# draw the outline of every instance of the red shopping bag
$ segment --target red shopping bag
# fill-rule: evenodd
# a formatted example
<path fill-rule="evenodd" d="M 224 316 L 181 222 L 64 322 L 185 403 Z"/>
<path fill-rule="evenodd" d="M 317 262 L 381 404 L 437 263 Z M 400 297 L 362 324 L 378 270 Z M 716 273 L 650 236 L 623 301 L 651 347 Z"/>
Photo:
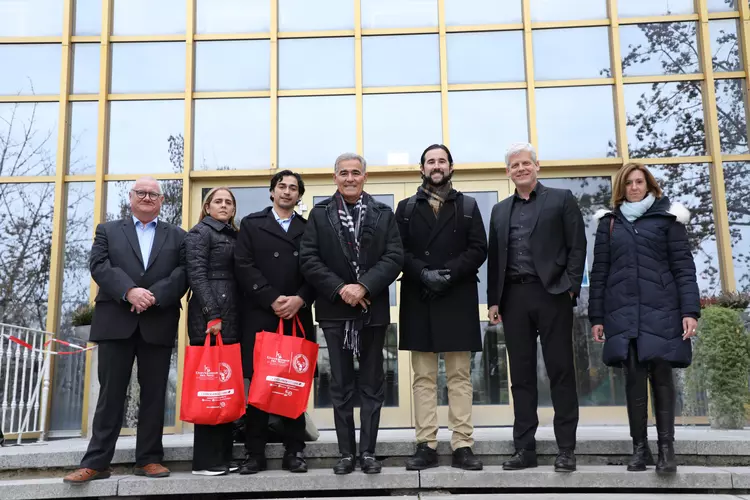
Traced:
<path fill-rule="evenodd" d="M 296 419 L 306 411 L 318 355 L 318 344 L 307 340 L 300 320 L 296 316 L 293 321 L 293 336 L 287 336 L 283 334 L 284 323 L 281 319 L 276 333 L 263 331 L 257 333 L 255 338 L 253 374 L 248 395 L 248 403 L 268 413 Z M 302 333 L 302 337 L 297 337 L 297 325 Z"/>
<path fill-rule="evenodd" d="M 206 340 L 204 346 L 187 346 L 186 351 L 182 389 L 180 420 L 187 422 L 205 425 L 215 425 L 235 421 L 245 414 L 244 385 L 242 374 L 241 351 L 240 344 L 224 345 L 220 332 L 216 337 L 216 346 L 210 346 L 210 335 L 206 335 Z"/>

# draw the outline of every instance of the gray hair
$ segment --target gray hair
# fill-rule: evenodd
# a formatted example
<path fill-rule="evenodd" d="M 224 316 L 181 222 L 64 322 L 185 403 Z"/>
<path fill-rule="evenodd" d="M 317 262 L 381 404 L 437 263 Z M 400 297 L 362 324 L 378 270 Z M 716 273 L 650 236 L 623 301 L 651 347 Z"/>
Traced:
<path fill-rule="evenodd" d="M 130 187 L 130 191 L 134 190 L 135 189 L 135 185 L 138 180 L 146 180 L 153 181 L 157 183 L 159 194 L 163 194 L 162 186 L 161 185 L 160 181 L 150 176 L 141 176 L 131 183 Z"/>
<path fill-rule="evenodd" d="M 334 166 L 334 172 L 338 172 L 339 164 L 344 161 L 355 160 L 359 161 L 362 167 L 363 173 L 366 172 L 366 168 L 367 164 L 365 159 L 361 156 L 357 154 L 353 153 L 343 153 L 336 158 Z"/>
<path fill-rule="evenodd" d="M 506 167 L 510 167 L 510 159 L 514 156 L 520 153 L 525 152 L 529 153 L 533 162 L 537 164 L 537 154 L 533 146 L 529 143 L 522 143 L 513 143 L 508 149 L 505 155 L 505 159 Z"/>

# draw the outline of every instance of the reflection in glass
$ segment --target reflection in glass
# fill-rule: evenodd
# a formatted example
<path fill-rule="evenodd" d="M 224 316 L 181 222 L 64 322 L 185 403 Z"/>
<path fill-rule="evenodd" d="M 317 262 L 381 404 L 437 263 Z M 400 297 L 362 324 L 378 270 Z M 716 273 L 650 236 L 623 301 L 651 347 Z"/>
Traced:
<path fill-rule="evenodd" d="M 398 324 L 392 323 L 386 328 L 385 341 L 383 351 L 383 360 L 385 379 L 384 407 L 399 407 L 398 346 L 397 342 L 398 336 Z M 315 384 L 313 389 L 314 395 L 314 408 L 332 408 L 332 403 L 330 397 L 331 371 L 326 339 L 322 329 L 316 324 L 317 340 L 319 344 L 318 366 L 318 376 L 314 380 Z M 359 366 L 358 359 L 354 357 L 355 380 L 359 380 Z M 355 408 L 361 405 L 358 392 L 355 392 L 353 399 Z"/>
<path fill-rule="evenodd" d="M 448 92 L 450 138 L 452 153 L 457 163 L 484 162 L 503 162 L 505 148 L 512 143 L 527 140 L 527 123 L 526 90 L 518 90 Z"/>
<path fill-rule="evenodd" d="M 196 0 L 196 33 L 235 33 L 266 32 L 270 31 L 270 2 L 266 0 Z"/>
<path fill-rule="evenodd" d="M 525 81 L 523 31 L 505 31 L 503 32 L 452 33 L 447 34 L 448 83 L 453 84 L 482 83 L 520 81 Z"/>
<path fill-rule="evenodd" d="M 185 87 L 185 43 L 179 42 L 144 42 L 140 43 L 116 43 L 112 45 L 112 93 L 183 92 Z"/>
<path fill-rule="evenodd" d="M 246 216 L 253 213 L 261 211 L 271 205 L 269 194 L 269 187 L 247 187 L 243 186 L 237 187 L 229 186 L 236 199 L 236 212 L 235 221 L 239 227 L 240 221 Z M 211 188 L 202 188 L 201 200 L 203 200 Z"/>
<path fill-rule="evenodd" d="M 354 3 L 350 0 L 317 0 L 313 2 L 306 0 L 278 0 L 279 30 L 283 32 L 327 30 L 354 30 Z"/>
<path fill-rule="evenodd" d="M 284 90 L 293 89 L 341 88 L 355 87 L 354 65 L 354 38 L 287 39 L 279 40 L 279 88 Z"/>
<path fill-rule="evenodd" d="M 70 131 L 68 160 L 69 162 L 68 173 L 72 175 L 93 174 L 96 170 L 97 134 L 98 108 L 98 102 L 71 102 L 70 107 Z"/>
<path fill-rule="evenodd" d="M 500 2 L 493 0 L 445 0 L 445 15 L 447 26 L 462 25 L 499 24 L 522 23 L 522 15 L 521 0 L 507 0 Z"/>
<path fill-rule="evenodd" d="M 489 234 L 489 226 L 492 209 L 498 201 L 497 191 L 484 191 L 480 192 L 465 192 L 465 194 L 475 198 L 480 211 L 485 230 L 485 234 Z M 478 287 L 479 304 L 487 304 L 487 261 L 485 260 L 479 269 L 478 274 L 479 281 L 477 285 Z"/>
<path fill-rule="evenodd" d="M 438 25 L 438 0 L 361 0 L 361 16 L 363 29 L 385 28 L 399 28 L 432 27 Z"/>
<path fill-rule="evenodd" d="M 586 87 L 544 88 L 536 90 L 539 147 L 542 158 L 550 160 L 615 156 L 616 148 L 612 86 L 590 86 Z M 564 127 L 559 126 L 564 123 Z"/>
<path fill-rule="evenodd" d="M 0 268 L 0 281 L 4 287 L 4 296 L 0 306 L 0 323 L 8 324 L 44 330 L 46 322 L 50 257 L 54 203 L 54 183 L 33 183 L 19 184 L 7 183 L 0 185 L 0 252 L 3 264 Z M 0 138 L 3 131 L 0 127 Z"/>
<path fill-rule="evenodd" d="M 706 0 L 708 12 L 715 12 L 734 11 L 738 10 L 738 0 Z"/>
<path fill-rule="evenodd" d="M 746 162 L 723 162 L 723 169 L 728 217 L 730 230 L 736 288 L 741 291 L 750 292 L 750 214 L 747 209 L 747 200 L 750 195 L 750 164 Z"/>
<path fill-rule="evenodd" d="M 706 153 L 701 85 L 700 81 L 684 81 L 663 83 L 624 85 L 624 97 L 627 122 L 627 132 L 631 158 L 640 158 L 701 155 Z"/>
<path fill-rule="evenodd" d="M 626 25 L 620 27 L 621 45 L 621 56 L 624 76 L 661 75 L 692 73 L 700 72 L 696 37 L 697 23 L 693 22 L 672 22 L 670 23 L 661 23 Z"/>
<path fill-rule="evenodd" d="M 578 20 L 605 19 L 608 17 L 607 12 L 607 0 L 576 0 L 575 6 L 566 2 L 561 2 L 558 0 L 530 0 L 531 8 L 531 18 L 533 22 Z"/>
<path fill-rule="evenodd" d="M 115 101 L 110 103 L 109 165 L 108 174 L 146 174 L 182 172 L 183 165 L 184 102 L 180 100 L 172 101 Z"/>
<path fill-rule="evenodd" d="M 255 99 L 203 99 L 195 101 L 195 125 L 194 170 L 270 169 L 270 98 L 257 98 Z"/>
<path fill-rule="evenodd" d="M 391 194 L 378 194 L 378 186 L 374 184 L 368 192 L 368 193 L 372 195 L 375 200 L 379 202 L 388 205 L 395 213 L 395 208 L 396 208 L 394 196 Z M 394 282 L 389 285 L 389 302 L 391 307 L 395 307 L 397 303 L 396 282 Z"/>
<path fill-rule="evenodd" d="M 186 25 L 186 2 L 182 0 L 160 0 L 156 2 L 152 0 L 114 0 L 113 9 L 113 35 L 147 35 L 184 34 Z"/>
<path fill-rule="evenodd" d="M 628 0 L 618 2 L 618 11 L 619 17 L 633 17 L 652 16 L 667 15 L 690 14 L 694 12 L 694 0 Z"/>
<path fill-rule="evenodd" d="M 416 165 L 426 144 L 442 143 L 441 106 L 439 93 L 419 93 L 417 94 L 399 94 L 367 95 L 363 97 L 364 155 L 371 165 Z"/>
<path fill-rule="evenodd" d="M 63 10 L 64 3 L 60 0 L 35 0 L 9 1 L 0 1 L 0 36 L 16 37 L 37 36 L 62 36 Z"/>
<path fill-rule="evenodd" d="M 317 168 L 332 168 L 335 158 L 344 151 L 354 151 L 356 147 L 356 101 L 354 96 L 324 96 L 322 97 L 283 97 L 279 99 L 279 168 L 284 169 Z"/>
<path fill-rule="evenodd" d="M 97 36 L 101 34 L 102 8 L 102 0 L 74 0 L 75 6 L 75 25 L 73 34 L 79 36 Z"/>
<path fill-rule="evenodd" d="M 0 49 L 0 61 L 2 61 L 2 69 L 0 73 L 0 95 L 36 95 L 59 94 L 60 88 L 61 54 L 61 44 L 1 44 Z"/>
<path fill-rule="evenodd" d="M 715 81 L 715 85 L 721 148 L 723 154 L 745 154 L 749 152 L 746 122 L 746 112 L 745 105 L 747 92 L 744 79 L 721 79 Z"/>
<path fill-rule="evenodd" d="M 738 22 L 732 18 L 725 20 L 713 20 L 709 21 L 709 27 L 711 42 L 711 51 L 714 71 L 718 72 L 727 71 L 740 71 L 743 69 L 742 58 L 738 35 Z"/>
<path fill-rule="evenodd" d="M 216 41 L 196 42 L 195 47 L 195 62 L 196 66 L 195 85 L 196 91 L 229 91 L 252 90 L 268 90 L 270 85 L 270 40 L 238 40 L 236 41 Z"/>
<path fill-rule="evenodd" d="M 73 78 L 71 87 L 74 94 L 95 94 L 99 92 L 100 70 L 100 44 L 78 43 L 73 44 Z"/>
<path fill-rule="evenodd" d="M 88 257 L 91 246 L 91 237 L 93 233 L 94 194 L 95 186 L 93 182 L 75 182 L 66 184 L 67 193 L 64 234 L 65 238 L 62 268 L 63 272 L 57 338 L 79 344 L 83 343 L 75 335 L 71 322 L 71 315 L 79 307 L 90 302 L 90 276 L 88 264 Z M 84 388 L 85 356 L 53 356 L 54 370 L 53 384 L 51 389 L 52 405 L 50 425 L 51 430 L 81 430 Z"/>
<path fill-rule="evenodd" d="M 607 27 L 590 27 L 584 28 L 547 29 L 533 31 L 533 42 L 535 78 L 539 80 L 571 79 L 584 78 L 595 78 L 609 75 L 610 67 L 609 37 Z"/>
<path fill-rule="evenodd" d="M 58 103 L 50 102 L 48 103 L 0 103 L 0 176 L 21 176 L 54 175 L 56 170 L 56 158 L 58 126 Z"/>
<path fill-rule="evenodd" d="M 363 70 L 363 84 L 367 87 L 421 85 L 434 85 L 440 83 L 439 50 L 439 42 L 438 35 L 427 34 L 427 35 L 369 36 L 362 38 Z"/>

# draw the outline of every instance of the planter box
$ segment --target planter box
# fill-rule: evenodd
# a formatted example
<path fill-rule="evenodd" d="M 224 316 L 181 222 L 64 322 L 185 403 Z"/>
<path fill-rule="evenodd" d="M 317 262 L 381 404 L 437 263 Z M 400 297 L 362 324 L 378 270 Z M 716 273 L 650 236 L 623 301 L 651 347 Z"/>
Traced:
<path fill-rule="evenodd" d="M 82 325 L 73 327 L 75 337 L 86 342 L 90 339 L 90 333 L 91 325 Z"/>

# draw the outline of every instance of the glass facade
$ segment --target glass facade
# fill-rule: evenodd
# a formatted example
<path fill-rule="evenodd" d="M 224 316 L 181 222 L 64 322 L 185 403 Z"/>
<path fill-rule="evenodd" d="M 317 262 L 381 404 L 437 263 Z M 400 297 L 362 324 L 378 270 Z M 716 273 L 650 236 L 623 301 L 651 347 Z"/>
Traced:
<path fill-rule="evenodd" d="M 750 5 L 732 0 L 582 0 L 570 3 L 551 0 L 319 0 L 232 0 L 0 0 L 0 106 L 0 321 L 71 335 L 70 312 L 91 297 L 86 258 L 95 224 L 127 214 L 127 184 L 143 173 L 160 178 L 168 198 L 162 216 L 189 229 L 202 188 L 224 184 L 236 187 L 243 214 L 266 206 L 268 179 L 280 167 L 301 171 L 316 195 L 334 191 L 330 173 L 334 156 L 352 150 L 367 157 L 370 182 L 401 186 L 390 203 L 410 194 L 419 181 L 418 158 L 427 144 L 449 144 L 456 160 L 456 182 L 471 182 L 486 219 L 493 203 L 510 192 L 502 158 L 509 142 L 530 141 L 539 149 L 544 183 L 570 188 L 579 199 L 586 218 L 606 203 L 613 172 L 633 158 L 651 165 L 667 195 L 689 207 L 693 217 L 688 227 L 703 293 L 750 288 L 750 236 L 746 209 L 750 171 L 747 124 Z M 576 364 L 581 404 L 608 416 L 603 408 L 623 406 L 622 374 L 602 366 L 600 346 L 590 343 L 585 306 L 576 309 Z M 511 406 L 503 330 L 482 324 L 484 350 L 472 359 L 476 404 Z M 80 429 L 84 403 L 82 368 L 67 360 L 54 367 L 52 430 Z M 405 408 L 401 426 L 410 425 L 408 364 L 397 350 L 398 323 L 390 327 L 386 350 L 390 407 Z M 185 331 L 174 356 L 168 420 L 176 430 L 181 428 L 175 401 Z M 544 369 L 540 364 L 540 403 L 549 404 Z M 399 307 L 395 285 L 391 303 Z"/>

